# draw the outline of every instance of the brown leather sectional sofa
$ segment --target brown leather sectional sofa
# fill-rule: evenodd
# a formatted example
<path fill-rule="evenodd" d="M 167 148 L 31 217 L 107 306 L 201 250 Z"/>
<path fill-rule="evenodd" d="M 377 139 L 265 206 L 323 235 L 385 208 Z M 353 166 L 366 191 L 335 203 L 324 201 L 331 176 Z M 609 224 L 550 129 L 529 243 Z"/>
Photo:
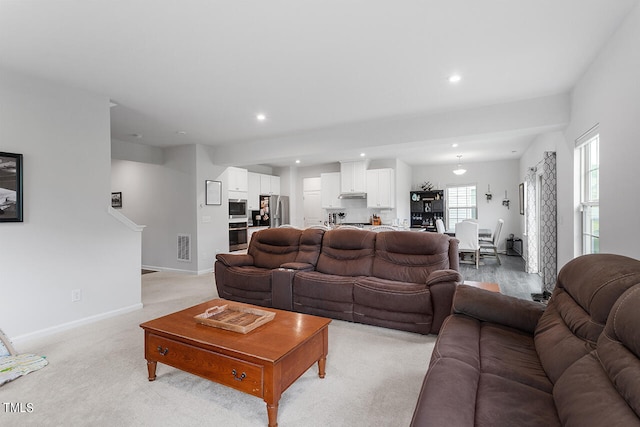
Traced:
<path fill-rule="evenodd" d="M 336 229 L 328 231 L 316 229 L 269 228 L 253 235 L 246 255 L 218 254 L 215 266 L 216 287 L 221 298 L 288 310 L 426 334 L 438 332 L 445 318 L 450 314 L 453 295 L 460 280 L 457 241 L 445 235 L 434 233 L 402 231 L 375 232 L 355 229 Z"/>
<path fill-rule="evenodd" d="M 587 255 L 573 260 L 565 265 L 559 273 L 556 287 L 546 310 L 542 305 L 462 285 L 458 287 L 453 304 L 453 314 L 446 319 L 440 331 L 412 420 L 412 426 L 582 426 L 640 426 L 640 261 L 617 255 Z"/>

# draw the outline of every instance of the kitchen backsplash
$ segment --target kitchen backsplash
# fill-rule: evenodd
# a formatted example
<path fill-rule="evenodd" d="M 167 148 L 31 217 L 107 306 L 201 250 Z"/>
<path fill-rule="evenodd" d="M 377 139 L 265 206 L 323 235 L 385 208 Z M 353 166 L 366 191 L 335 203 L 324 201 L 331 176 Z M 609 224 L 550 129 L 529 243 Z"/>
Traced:
<path fill-rule="evenodd" d="M 343 207 L 336 209 L 324 209 L 325 215 L 324 221 L 328 221 L 328 214 L 342 212 L 346 215 L 338 222 L 347 223 L 369 223 L 372 215 L 375 214 L 380 216 L 383 224 L 391 224 L 395 218 L 394 210 L 390 209 L 374 209 L 366 207 L 366 201 L 355 199 L 343 199 L 342 201 Z"/>

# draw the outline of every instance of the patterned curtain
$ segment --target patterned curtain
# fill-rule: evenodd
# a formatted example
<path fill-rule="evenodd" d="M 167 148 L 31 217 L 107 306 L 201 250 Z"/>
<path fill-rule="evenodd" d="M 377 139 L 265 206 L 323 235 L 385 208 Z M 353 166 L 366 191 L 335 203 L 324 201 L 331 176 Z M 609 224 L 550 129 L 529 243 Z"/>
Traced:
<path fill-rule="evenodd" d="M 555 286 L 556 281 L 557 259 L 557 189 L 556 166 L 556 152 L 544 152 L 541 195 L 540 218 L 540 248 L 542 255 L 543 291 L 552 292 Z"/>
<path fill-rule="evenodd" d="M 536 195 L 536 168 L 530 168 L 525 178 L 526 186 L 526 210 L 525 214 L 526 222 L 527 246 L 525 262 L 527 273 L 535 274 L 539 272 L 538 261 L 538 248 L 537 243 L 538 237 Z"/>

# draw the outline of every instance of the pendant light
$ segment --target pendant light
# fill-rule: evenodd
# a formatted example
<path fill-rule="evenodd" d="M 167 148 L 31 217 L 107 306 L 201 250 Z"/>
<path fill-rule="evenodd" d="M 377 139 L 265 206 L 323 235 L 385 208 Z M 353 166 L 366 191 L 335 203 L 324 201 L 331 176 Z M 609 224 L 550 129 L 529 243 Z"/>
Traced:
<path fill-rule="evenodd" d="M 462 160 L 460 160 L 462 156 L 460 155 L 458 155 L 458 164 L 456 169 L 454 170 L 453 171 L 454 174 L 459 175 L 466 173 L 466 169 L 462 168 L 461 161 Z"/>

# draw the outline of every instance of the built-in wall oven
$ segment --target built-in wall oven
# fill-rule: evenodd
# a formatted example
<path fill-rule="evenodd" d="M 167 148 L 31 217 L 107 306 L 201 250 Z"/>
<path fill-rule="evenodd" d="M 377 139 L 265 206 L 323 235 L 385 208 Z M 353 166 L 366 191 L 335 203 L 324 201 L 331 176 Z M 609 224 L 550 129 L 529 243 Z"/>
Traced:
<path fill-rule="evenodd" d="M 229 218 L 248 218 L 247 203 L 247 199 L 229 199 Z"/>
<path fill-rule="evenodd" d="M 246 220 L 245 221 L 233 222 L 229 222 L 229 251 L 236 251 L 240 250 L 247 249 L 248 245 L 247 237 L 248 228 L 248 224 Z"/>

